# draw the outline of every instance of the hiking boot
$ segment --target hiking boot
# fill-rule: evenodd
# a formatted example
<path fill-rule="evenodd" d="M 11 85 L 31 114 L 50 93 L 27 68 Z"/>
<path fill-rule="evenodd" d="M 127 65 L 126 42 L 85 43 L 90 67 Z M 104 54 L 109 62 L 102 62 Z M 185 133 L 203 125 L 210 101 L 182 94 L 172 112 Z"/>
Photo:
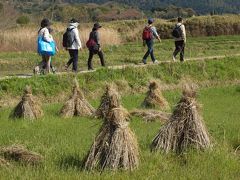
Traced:
<path fill-rule="evenodd" d="M 172 56 L 172 60 L 175 62 L 176 61 L 176 57 L 174 56 Z"/>
<path fill-rule="evenodd" d="M 155 64 L 158 64 L 159 62 L 160 61 L 156 60 L 152 62 Z"/>
<path fill-rule="evenodd" d="M 56 68 L 54 67 L 52 67 L 52 73 L 55 74 L 56 72 Z"/>
<path fill-rule="evenodd" d="M 64 67 L 65 71 L 67 71 L 69 66 L 66 64 Z"/>
<path fill-rule="evenodd" d="M 143 59 L 142 62 L 143 64 L 147 64 L 146 60 Z"/>

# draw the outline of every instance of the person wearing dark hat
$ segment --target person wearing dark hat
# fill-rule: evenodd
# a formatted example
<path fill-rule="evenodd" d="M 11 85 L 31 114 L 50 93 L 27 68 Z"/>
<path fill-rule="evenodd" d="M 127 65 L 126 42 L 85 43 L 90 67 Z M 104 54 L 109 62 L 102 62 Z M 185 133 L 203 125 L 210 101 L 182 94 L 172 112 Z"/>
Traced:
<path fill-rule="evenodd" d="M 71 46 L 66 48 L 69 52 L 70 58 L 66 65 L 65 66 L 66 71 L 70 65 L 73 64 L 72 69 L 73 72 L 77 72 L 78 68 L 78 54 L 79 50 L 82 50 L 82 45 L 79 35 L 80 37 L 78 29 L 79 23 L 75 18 L 73 18 L 70 20 L 69 27 L 68 26 L 67 31 L 70 31 L 73 40 Z"/>
<path fill-rule="evenodd" d="M 180 61 L 183 62 L 184 62 L 184 53 L 186 41 L 186 32 L 185 27 L 183 23 L 183 19 L 182 17 L 178 17 L 177 21 L 178 21 L 174 28 L 174 29 L 177 33 L 178 34 L 172 37 L 174 37 L 175 45 L 175 51 L 173 53 L 173 58 L 172 56 L 173 61 L 176 61 L 176 57 L 179 52 L 180 54 Z"/>
<path fill-rule="evenodd" d="M 153 63 L 157 63 L 158 62 L 155 58 L 154 53 L 154 40 L 155 38 L 159 40 L 161 43 L 161 40 L 159 34 L 157 32 L 156 27 L 153 26 L 154 20 L 155 19 L 149 18 L 148 21 L 148 25 L 145 27 L 142 35 L 143 43 L 144 46 L 147 45 L 148 49 L 144 56 L 142 60 L 142 61 L 145 65 L 147 62 L 146 62 L 149 55 L 150 55 Z"/>
<path fill-rule="evenodd" d="M 88 41 L 87 46 L 89 50 L 88 66 L 88 70 L 93 70 L 92 61 L 94 54 L 98 54 L 98 55 L 100 59 L 102 67 L 103 66 L 105 66 L 105 62 L 103 53 L 101 48 L 100 41 L 99 30 L 102 26 L 98 23 L 95 23 L 91 32 L 89 36 L 89 40 Z M 89 46 L 88 44 L 89 42 Z"/>
<path fill-rule="evenodd" d="M 41 27 L 38 32 L 38 36 L 39 36 L 43 37 L 43 41 L 44 40 L 48 42 L 50 42 L 54 41 L 52 36 L 50 35 L 49 30 L 51 25 L 50 21 L 46 18 L 44 18 L 41 22 Z M 47 73 L 50 73 L 51 69 L 50 65 L 51 61 L 51 56 L 47 55 L 42 55 L 42 64 L 46 64 L 46 69 Z"/>

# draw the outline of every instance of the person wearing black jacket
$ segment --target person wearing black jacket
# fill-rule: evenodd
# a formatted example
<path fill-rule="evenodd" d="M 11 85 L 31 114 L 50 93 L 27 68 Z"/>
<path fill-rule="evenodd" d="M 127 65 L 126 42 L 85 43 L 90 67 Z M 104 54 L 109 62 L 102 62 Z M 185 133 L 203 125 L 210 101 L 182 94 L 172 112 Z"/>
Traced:
<path fill-rule="evenodd" d="M 102 27 L 99 23 L 95 23 L 91 32 L 89 36 L 89 40 L 93 40 L 95 42 L 93 46 L 89 47 L 89 51 L 88 66 L 88 70 L 93 70 L 92 61 L 94 54 L 98 54 L 98 55 L 100 59 L 102 67 L 103 66 L 105 66 L 105 62 L 103 53 L 101 47 L 100 43 L 100 39 L 98 30 Z"/>

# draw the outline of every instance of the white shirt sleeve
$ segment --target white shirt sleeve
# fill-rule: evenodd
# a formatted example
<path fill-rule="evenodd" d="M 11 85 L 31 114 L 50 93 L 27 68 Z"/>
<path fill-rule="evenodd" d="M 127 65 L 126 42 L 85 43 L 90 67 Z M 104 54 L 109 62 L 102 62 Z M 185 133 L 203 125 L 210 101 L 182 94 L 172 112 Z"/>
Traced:
<path fill-rule="evenodd" d="M 50 35 L 48 29 L 46 29 L 48 28 L 44 29 L 43 34 L 43 39 L 48 42 L 52 42 L 53 40 Z"/>
<path fill-rule="evenodd" d="M 181 26 L 181 27 L 183 35 L 183 39 L 186 43 L 186 30 L 184 25 Z"/>
<path fill-rule="evenodd" d="M 82 48 L 82 44 L 80 38 L 78 29 L 76 29 L 78 28 L 74 29 L 75 33 L 75 39 L 78 46 L 78 48 Z"/>

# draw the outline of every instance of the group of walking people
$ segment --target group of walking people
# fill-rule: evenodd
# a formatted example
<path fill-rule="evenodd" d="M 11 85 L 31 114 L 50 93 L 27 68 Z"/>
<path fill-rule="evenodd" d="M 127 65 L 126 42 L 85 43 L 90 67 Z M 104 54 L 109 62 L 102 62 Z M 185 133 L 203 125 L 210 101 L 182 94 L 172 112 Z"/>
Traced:
<path fill-rule="evenodd" d="M 51 22 L 47 19 L 43 19 L 41 22 L 41 26 L 38 32 L 38 53 L 42 56 L 41 69 L 45 69 L 47 73 L 55 72 L 55 68 L 53 67 L 51 58 L 58 50 L 52 35 L 53 30 L 51 27 Z M 79 53 L 83 48 L 78 28 L 79 23 L 74 17 L 70 21 L 65 33 L 63 35 L 62 45 L 69 53 L 70 58 L 65 65 L 65 70 L 67 70 L 72 63 L 72 72 L 78 72 L 78 57 Z M 88 64 L 88 70 L 93 70 L 92 60 L 94 55 L 96 54 L 99 56 L 100 60 L 102 66 L 105 66 L 105 61 L 103 52 L 101 47 L 99 31 L 102 27 L 99 23 L 95 23 L 89 35 L 89 38 L 86 44 L 89 51 Z M 150 18 L 146 27 L 144 28 L 142 36 L 144 46 L 147 45 L 147 51 L 143 57 L 142 63 L 147 64 L 147 59 L 150 55 L 153 63 L 158 63 L 154 55 L 154 39 L 161 41 L 161 39 L 154 24 L 154 19 Z M 173 29 L 172 36 L 174 37 L 175 45 L 175 50 L 172 57 L 173 61 L 176 61 L 176 57 L 179 52 L 180 54 L 180 61 L 183 62 L 184 60 L 184 50 L 186 42 L 186 32 L 185 27 L 183 23 L 183 19 L 179 16 L 178 22 Z"/>

